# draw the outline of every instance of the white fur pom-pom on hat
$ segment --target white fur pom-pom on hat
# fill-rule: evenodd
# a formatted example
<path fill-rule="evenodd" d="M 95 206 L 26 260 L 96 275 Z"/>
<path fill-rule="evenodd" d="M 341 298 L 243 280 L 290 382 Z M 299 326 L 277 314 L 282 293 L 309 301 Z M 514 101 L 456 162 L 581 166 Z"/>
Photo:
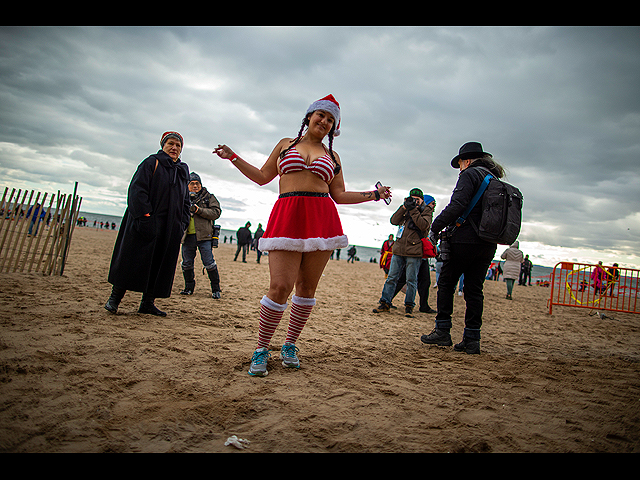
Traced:
<path fill-rule="evenodd" d="M 322 110 L 327 112 L 331 114 L 334 118 L 336 125 L 334 133 L 334 137 L 340 136 L 340 108 L 339 104 L 332 94 L 330 94 L 325 97 L 312 103 L 307 110 L 305 115 L 313 112 L 317 110 Z"/>

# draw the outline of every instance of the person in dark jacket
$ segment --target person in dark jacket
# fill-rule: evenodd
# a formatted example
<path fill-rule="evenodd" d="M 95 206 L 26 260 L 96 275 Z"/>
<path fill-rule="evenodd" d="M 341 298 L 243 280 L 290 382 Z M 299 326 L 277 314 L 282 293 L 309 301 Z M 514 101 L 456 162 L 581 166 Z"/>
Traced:
<path fill-rule="evenodd" d="M 216 197 L 212 194 L 202 185 L 200 176 L 194 172 L 191 172 L 188 188 L 191 205 L 189 223 L 182 239 L 182 262 L 181 266 L 186 287 L 179 294 L 184 295 L 192 295 L 196 285 L 195 277 L 194 262 L 197 250 L 199 250 L 202 262 L 210 280 L 212 294 L 212 298 L 217 299 L 221 298 L 220 283 L 220 278 L 217 266 L 213 254 L 212 246 L 213 228 L 213 222 L 220 217 L 221 211 L 220 204 Z"/>
<path fill-rule="evenodd" d="M 154 305 L 155 298 L 168 298 L 171 292 L 182 236 L 190 220 L 189 209 L 190 205 L 188 191 L 189 167 L 179 159 L 183 146 L 183 137 L 176 132 L 165 132 L 160 140 L 161 149 L 144 160 L 138 167 L 130 183 L 128 190 L 127 205 L 115 243 L 107 281 L 114 286 L 105 307 L 109 312 L 117 313 L 118 307 L 127 290 L 143 293 L 138 313 L 167 316 Z"/>
<path fill-rule="evenodd" d="M 238 243 L 237 249 L 235 254 L 234 261 L 236 261 L 241 250 L 242 250 L 242 262 L 246 263 L 246 256 L 247 252 L 252 240 L 252 236 L 249 228 L 252 224 L 248 221 L 243 228 L 242 226 L 237 232 L 236 235 Z"/>
<path fill-rule="evenodd" d="M 482 214 L 482 199 L 479 200 L 467 219 L 461 226 L 453 228 L 455 222 L 468 206 L 486 174 L 482 167 L 488 169 L 496 178 L 504 177 L 504 169 L 494 161 L 491 154 L 484 152 L 481 144 L 477 142 L 465 143 L 459 150 L 459 154 L 451 160 L 452 167 L 461 169 L 458 180 L 449 203 L 432 223 L 429 237 L 435 245 L 437 237 L 441 237 L 441 254 L 443 265 L 438 279 L 437 312 L 434 329 L 430 334 L 421 336 L 422 343 L 443 346 L 451 346 L 452 342 L 450 333 L 455 293 L 460 276 L 464 273 L 464 297 L 466 305 L 464 334 L 462 342 L 455 345 L 454 350 L 474 354 L 480 354 L 480 331 L 482 323 L 483 305 L 483 286 L 487 271 L 495 254 L 497 245 L 480 239 L 469 219 L 478 225 Z"/>
<path fill-rule="evenodd" d="M 260 259 L 262 254 L 262 252 L 259 248 L 259 242 L 260 238 L 264 235 L 264 230 L 262 229 L 262 225 L 260 222 L 254 235 L 254 240 L 253 240 L 257 254 L 257 263 L 260 263 Z"/>
<path fill-rule="evenodd" d="M 526 255 L 521 265 L 520 273 L 519 278 L 519 285 L 527 286 L 527 278 L 528 280 L 528 285 L 531 286 L 531 273 L 533 264 L 529 258 L 529 255 Z"/>

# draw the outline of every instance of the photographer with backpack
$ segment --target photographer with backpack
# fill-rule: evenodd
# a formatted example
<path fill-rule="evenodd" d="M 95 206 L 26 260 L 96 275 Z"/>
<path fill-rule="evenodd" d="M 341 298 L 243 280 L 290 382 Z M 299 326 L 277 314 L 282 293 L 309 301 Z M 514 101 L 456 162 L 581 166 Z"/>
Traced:
<path fill-rule="evenodd" d="M 491 154 L 484 152 L 481 143 L 470 142 L 463 145 L 451 162 L 452 167 L 461 169 L 458 180 L 449 203 L 433 222 L 429 238 L 435 244 L 439 236 L 441 240 L 441 256 L 443 263 L 438 281 L 437 304 L 437 314 L 435 320 L 435 328 L 430 334 L 421 336 L 422 343 L 443 346 L 451 346 L 452 342 L 450 333 L 456 286 L 461 275 L 464 274 L 465 324 L 462 342 L 455 345 L 454 350 L 473 354 L 480 354 L 480 331 L 482 323 L 483 305 L 483 284 L 497 248 L 497 242 L 480 239 L 477 226 L 480 225 L 483 214 L 482 196 L 487 195 L 486 190 L 469 212 L 467 217 L 468 221 L 464 221 L 464 212 L 471 204 L 489 171 L 494 178 L 501 179 L 504 175 L 504 168 L 494 161 Z"/>

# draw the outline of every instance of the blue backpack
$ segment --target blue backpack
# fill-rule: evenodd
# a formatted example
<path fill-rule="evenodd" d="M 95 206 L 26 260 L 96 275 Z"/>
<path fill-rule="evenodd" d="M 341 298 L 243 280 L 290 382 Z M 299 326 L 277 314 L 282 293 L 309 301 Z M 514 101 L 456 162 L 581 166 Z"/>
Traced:
<path fill-rule="evenodd" d="M 518 188 L 496 178 L 486 169 L 482 167 L 476 167 L 488 172 L 468 207 L 462 215 L 456 220 L 456 227 L 462 225 L 471 211 L 482 196 L 482 214 L 479 226 L 470 218 L 471 225 L 481 239 L 498 244 L 511 245 L 517 238 L 521 229 L 523 197 Z"/>

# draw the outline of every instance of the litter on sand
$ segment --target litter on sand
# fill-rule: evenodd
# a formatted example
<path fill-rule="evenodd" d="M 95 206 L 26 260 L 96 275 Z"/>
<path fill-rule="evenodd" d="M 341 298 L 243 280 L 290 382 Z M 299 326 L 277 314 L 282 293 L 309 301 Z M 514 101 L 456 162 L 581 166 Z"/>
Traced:
<path fill-rule="evenodd" d="M 224 445 L 227 446 L 231 445 L 239 449 L 241 449 L 248 448 L 250 441 L 248 440 L 239 438 L 235 435 L 228 437 Z"/>

